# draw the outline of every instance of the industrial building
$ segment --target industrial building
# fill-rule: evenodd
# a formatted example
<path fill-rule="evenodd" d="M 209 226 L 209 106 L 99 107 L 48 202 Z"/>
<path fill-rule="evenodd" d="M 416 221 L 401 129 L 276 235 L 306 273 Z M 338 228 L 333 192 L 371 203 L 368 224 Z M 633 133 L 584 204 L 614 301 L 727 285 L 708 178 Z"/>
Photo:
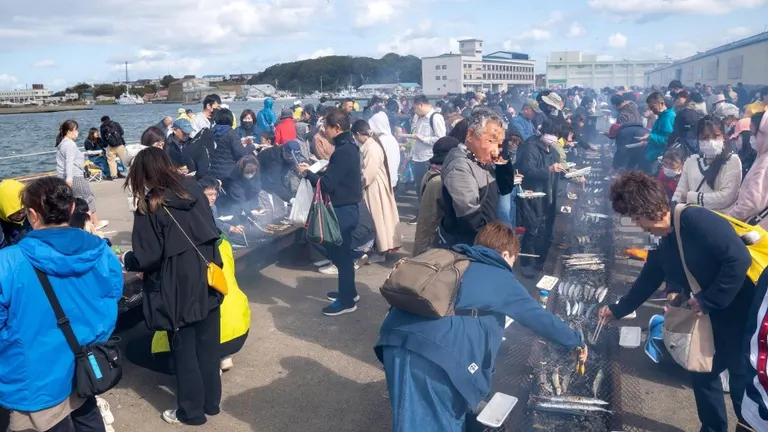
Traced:
<path fill-rule="evenodd" d="M 483 41 L 476 39 L 459 40 L 460 52 L 444 54 L 438 56 L 422 58 L 422 72 L 423 94 L 430 96 L 471 91 L 500 92 L 514 87 L 526 90 L 533 88 L 535 82 L 534 73 L 535 61 L 525 54 L 503 51 L 494 52 L 488 55 L 483 55 Z"/>
<path fill-rule="evenodd" d="M 185 78 L 172 82 L 169 86 L 167 100 L 175 102 L 192 103 L 200 101 L 208 94 L 212 93 L 216 89 L 209 85 L 208 81 L 196 78 Z"/>
<path fill-rule="evenodd" d="M 43 85 L 39 84 L 34 84 L 31 89 L 25 89 L 6 91 L 0 91 L 0 103 L 18 103 L 41 102 L 46 102 L 51 97 L 52 93 L 50 90 L 45 89 Z"/>
<path fill-rule="evenodd" d="M 671 60 L 667 59 L 659 60 L 633 60 L 629 59 L 617 60 L 599 60 L 597 55 L 585 54 L 579 51 L 562 51 L 558 52 L 552 52 L 548 59 L 546 67 L 546 87 L 551 88 L 571 88 L 575 86 L 586 87 L 596 89 L 607 87 L 628 86 L 636 86 L 641 87 L 645 86 L 645 73 L 664 65 L 670 64 Z"/>
<path fill-rule="evenodd" d="M 646 73 L 644 85 L 648 87 L 653 85 L 660 86 L 666 86 L 672 80 L 680 80 L 684 86 L 694 86 L 697 82 L 704 85 L 719 86 L 741 82 L 747 86 L 759 86 L 768 84 L 768 31 L 709 50 L 655 69 Z"/>

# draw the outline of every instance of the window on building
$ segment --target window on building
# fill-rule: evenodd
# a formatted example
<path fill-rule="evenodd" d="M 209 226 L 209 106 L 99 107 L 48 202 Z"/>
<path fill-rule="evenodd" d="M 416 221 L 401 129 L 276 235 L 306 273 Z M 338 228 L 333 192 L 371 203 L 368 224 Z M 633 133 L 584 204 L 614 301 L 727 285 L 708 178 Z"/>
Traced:
<path fill-rule="evenodd" d="M 446 70 L 447 69 L 447 65 L 442 65 L 442 70 Z"/>
<path fill-rule="evenodd" d="M 442 76 L 442 80 L 447 80 L 447 76 Z"/>
<path fill-rule="evenodd" d="M 484 80 L 488 78 L 487 77 L 486 74 L 483 74 L 483 78 Z"/>
<path fill-rule="evenodd" d="M 440 68 L 440 65 L 436 65 L 435 68 L 437 70 L 441 69 Z"/>
<path fill-rule="evenodd" d="M 435 80 L 440 80 L 441 79 L 440 76 L 436 76 Z"/>

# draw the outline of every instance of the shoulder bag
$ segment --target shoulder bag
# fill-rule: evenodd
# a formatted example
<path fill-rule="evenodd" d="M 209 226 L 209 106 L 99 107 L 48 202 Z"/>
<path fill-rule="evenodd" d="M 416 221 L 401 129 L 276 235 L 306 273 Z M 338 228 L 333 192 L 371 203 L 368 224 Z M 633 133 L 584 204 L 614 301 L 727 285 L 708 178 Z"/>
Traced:
<path fill-rule="evenodd" d="M 664 317 L 664 322 L 662 330 L 664 344 L 674 360 L 685 369 L 692 372 L 704 373 L 712 371 L 714 352 L 714 339 L 710 317 L 706 315 L 699 315 L 684 304 L 687 299 L 683 299 L 667 307 Z M 678 204 L 674 209 L 672 218 L 682 265 L 690 286 L 691 296 L 698 294 L 701 290 L 700 286 L 689 270 L 685 260 L 683 244 L 681 240 L 681 226 L 680 217 L 686 205 Z"/>
<path fill-rule="evenodd" d="M 216 264 L 208 261 L 203 255 L 191 239 L 183 229 L 178 222 L 170 212 L 167 207 L 163 206 L 163 207 L 175 224 L 193 247 L 207 267 L 207 282 L 210 287 L 224 295 L 228 295 L 228 287 L 223 270 Z"/>
<path fill-rule="evenodd" d="M 69 321 L 62 308 L 46 274 L 39 269 L 33 266 L 36 274 L 43 288 L 56 317 L 58 327 L 63 333 L 69 347 L 75 357 L 74 387 L 78 397 L 87 398 L 105 393 L 117 385 L 122 377 L 122 355 L 117 345 L 109 342 L 97 343 L 86 346 L 80 346 Z"/>

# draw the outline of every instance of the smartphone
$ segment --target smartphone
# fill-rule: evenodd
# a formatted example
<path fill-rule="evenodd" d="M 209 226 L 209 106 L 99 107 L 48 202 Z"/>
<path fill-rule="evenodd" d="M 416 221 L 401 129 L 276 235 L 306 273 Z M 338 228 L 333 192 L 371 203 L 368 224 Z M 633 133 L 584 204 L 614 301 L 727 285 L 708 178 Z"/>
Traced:
<path fill-rule="evenodd" d="M 508 395 L 503 393 L 497 392 L 482 410 L 477 417 L 478 422 L 487 426 L 497 428 L 501 427 L 508 416 L 518 401 L 516 397 Z"/>

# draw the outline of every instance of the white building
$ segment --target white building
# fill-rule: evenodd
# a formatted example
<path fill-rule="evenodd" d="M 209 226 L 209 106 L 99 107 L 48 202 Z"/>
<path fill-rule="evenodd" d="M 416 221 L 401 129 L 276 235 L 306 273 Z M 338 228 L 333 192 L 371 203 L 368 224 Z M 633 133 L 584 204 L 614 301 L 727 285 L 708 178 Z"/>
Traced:
<path fill-rule="evenodd" d="M 226 79 L 226 75 L 206 75 L 201 78 L 209 82 L 222 82 Z"/>
<path fill-rule="evenodd" d="M 547 63 L 546 74 L 546 87 L 551 88 L 570 88 L 576 86 L 600 89 L 605 87 L 632 86 L 645 87 L 645 73 L 662 65 L 670 64 L 671 60 L 633 60 L 629 59 L 600 61 L 597 55 L 584 54 L 578 51 L 562 51 L 551 53 Z"/>
<path fill-rule="evenodd" d="M 24 90 L 0 91 L 0 103 L 4 102 L 17 103 L 22 103 L 30 101 L 39 101 L 43 102 L 48 100 L 52 94 L 51 90 L 43 89 L 26 89 Z"/>
<path fill-rule="evenodd" d="M 535 61 L 530 59 L 528 55 L 519 53 L 500 51 L 483 56 L 483 41 L 477 39 L 459 40 L 460 50 L 458 54 L 449 53 L 433 57 L 422 58 L 422 73 L 423 93 L 428 96 L 442 95 L 448 93 L 460 93 L 470 91 L 481 91 L 500 92 L 515 87 L 526 89 L 533 87 L 535 80 L 534 73 Z"/>
<path fill-rule="evenodd" d="M 693 87 L 697 82 L 704 85 L 717 86 L 730 84 L 734 85 L 740 81 L 747 86 L 759 86 L 768 84 L 768 31 L 747 38 L 712 49 L 658 68 L 648 72 L 645 77 L 645 86 L 666 86 L 671 81 L 676 79 L 681 81 L 683 85 Z"/>

